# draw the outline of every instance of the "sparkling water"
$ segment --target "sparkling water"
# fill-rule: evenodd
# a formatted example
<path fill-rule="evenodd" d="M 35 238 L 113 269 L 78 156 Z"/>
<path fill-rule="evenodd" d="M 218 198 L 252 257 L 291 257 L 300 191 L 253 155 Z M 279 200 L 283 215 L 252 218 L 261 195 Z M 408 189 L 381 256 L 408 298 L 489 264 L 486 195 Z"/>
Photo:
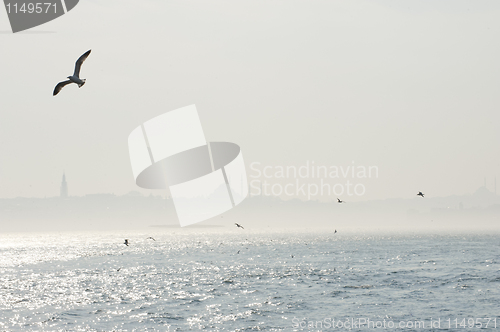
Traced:
<path fill-rule="evenodd" d="M 435 331 L 500 330 L 500 234 L 465 234 L 443 235 L 419 234 L 362 234 L 325 231 L 298 231 L 231 229 L 223 227 L 202 229 L 155 229 L 109 233 L 24 233 L 0 235 L 0 331 L 181 331 L 198 330 L 221 331 L 317 331 L 340 330 L 360 331 L 373 330 Z M 123 244 L 125 238 L 129 240 L 129 247 Z"/>

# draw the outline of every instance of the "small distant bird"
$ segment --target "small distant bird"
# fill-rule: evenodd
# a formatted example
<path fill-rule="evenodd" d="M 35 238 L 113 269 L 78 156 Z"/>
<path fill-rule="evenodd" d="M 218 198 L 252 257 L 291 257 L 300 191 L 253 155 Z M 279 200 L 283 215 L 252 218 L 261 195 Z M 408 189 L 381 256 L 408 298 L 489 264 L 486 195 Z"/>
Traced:
<path fill-rule="evenodd" d="M 336 199 L 338 199 L 338 203 L 346 203 L 338 198 Z"/>
<path fill-rule="evenodd" d="M 416 195 L 419 196 L 424 197 L 424 195 L 420 190 L 419 193 Z"/>
<path fill-rule="evenodd" d="M 60 92 L 63 87 L 69 84 L 73 83 L 78 84 L 79 88 L 80 88 L 85 84 L 86 80 L 87 79 L 80 79 L 79 75 L 80 73 L 81 66 L 91 52 L 91 50 L 90 50 L 85 53 L 76 61 L 75 66 L 74 74 L 71 76 L 66 77 L 70 80 L 60 82 L 58 83 L 55 88 L 53 94 L 53 96 L 55 96 Z"/>
<path fill-rule="evenodd" d="M 238 250 L 237 254 L 241 253 L 240 252 L 240 250 Z"/>
<path fill-rule="evenodd" d="M 335 230 L 334 234 L 337 233 L 337 230 Z"/>
<path fill-rule="evenodd" d="M 125 239 L 124 243 L 126 246 L 130 246 L 129 245 L 128 239 Z"/>
<path fill-rule="evenodd" d="M 149 237 L 145 239 L 152 239 L 153 241 L 157 241 L 152 237 Z"/>
<path fill-rule="evenodd" d="M 237 223 L 234 224 L 239 228 L 245 229 L 244 228 L 244 227 Z"/>

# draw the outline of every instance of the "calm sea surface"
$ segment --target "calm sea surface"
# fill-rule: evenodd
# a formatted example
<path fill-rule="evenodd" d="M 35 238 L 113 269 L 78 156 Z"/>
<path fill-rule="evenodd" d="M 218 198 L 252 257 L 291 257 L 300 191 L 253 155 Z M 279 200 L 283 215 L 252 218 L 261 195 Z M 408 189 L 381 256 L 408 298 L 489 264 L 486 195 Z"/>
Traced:
<path fill-rule="evenodd" d="M 0 331 L 184 331 L 197 330 L 220 331 L 363 331 L 371 330 L 418 331 L 462 331 L 483 330 L 500 331 L 500 238 L 499 234 L 483 235 L 367 235 L 306 231 L 260 231 L 225 228 L 207 229 L 152 229 L 145 231 L 108 233 L 0 234 Z M 130 239 L 130 247 L 123 244 L 124 238 Z M 157 240 L 145 239 L 151 235 Z"/>

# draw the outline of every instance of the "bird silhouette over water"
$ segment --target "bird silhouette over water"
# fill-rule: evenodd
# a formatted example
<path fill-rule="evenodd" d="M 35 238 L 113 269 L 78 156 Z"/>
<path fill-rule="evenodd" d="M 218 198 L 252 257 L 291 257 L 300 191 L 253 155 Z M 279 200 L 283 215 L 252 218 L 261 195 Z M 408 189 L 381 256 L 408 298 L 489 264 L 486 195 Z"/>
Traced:
<path fill-rule="evenodd" d="M 124 245 L 129 246 L 128 238 L 127 240 L 126 238 L 123 244 L 126 244 Z"/>
<path fill-rule="evenodd" d="M 89 55 L 91 53 L 91 49 L 78 58 L 75 64 L 74 74 L 71 76 L 66 77 L 70 80 L 59 82 L 56 86 L 53 93 L 53 96 L 57 95 L 61 90 L 64 87 L 69 84 L 73 83 L 78 84 L 79 88 L 80 88 L 85 84 L 86 80 L 79 77 L 80 73 L 80 70 L 83 63 Z"/>
<path fill-rule="evenodd" d="M 149 237 L 145 239 L 152 239 L 153 241 L 157 241 L 152 237 Z"/>
<path fill-rule="evenodd" d="M 420 190 L 419 193 L 416 195 L 419 196 L 424 197 L 424 195 Z"/>
<path fill-rule="evenodd" d="M 338 199 L 338 203 L 346 203 L 338 198 L 336 199 Z"/>
<path fill-rule="evenodd" d="M 234 224 L 239 228 L 245 229 L 244 228 L 244 227 L 237 223 Z"/>
<path fill-rule="evenodd" d="M 338 233 L 337 232 L 337 230 L 335 230 L 334 234 Z"/>

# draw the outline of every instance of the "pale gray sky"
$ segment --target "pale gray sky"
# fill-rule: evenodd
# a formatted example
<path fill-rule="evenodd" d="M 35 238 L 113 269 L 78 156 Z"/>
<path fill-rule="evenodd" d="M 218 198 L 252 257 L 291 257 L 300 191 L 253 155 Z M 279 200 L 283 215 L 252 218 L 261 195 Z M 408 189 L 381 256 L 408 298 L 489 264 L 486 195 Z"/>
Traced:
<path fill-rule="evenodd" d="M 70 194 L 107 193 L 122 194 L 139 189 L 134 183 L 128 155 L 127 138 L 130 132 L 141 123 L 164 112 L 196 103 L 207 140 L 235 142 L 241 146 L 246 164 L 259 161 L 262 165 L 303 165 L 307 160 L 324 165 L 377 165 L 380 178 L 366 182 L 367 194 L 354 200 L 396 197 L 413 197 L 419 189 L 432 196 L 472 193 L 488 178 L 489 186 L 493 190 L 493 177 L 500 174 L 500 77 L 500 3 L 496 1 L 235 1 L 83 0 L 72 11 L 60 18 L 22 33 L 11 34 L 5 9 L 0 9 L 0 198 L 23 196 L 41 197 L 58 195 L 62 171 L 66 171 Z M 56 97 L 51 97 L 54 85 L 72 73 L 75 60 L 89 48 L 93 52 L 82 67 L 81 76 L 88 81 L 83 88 L 68 86 Z"/>

